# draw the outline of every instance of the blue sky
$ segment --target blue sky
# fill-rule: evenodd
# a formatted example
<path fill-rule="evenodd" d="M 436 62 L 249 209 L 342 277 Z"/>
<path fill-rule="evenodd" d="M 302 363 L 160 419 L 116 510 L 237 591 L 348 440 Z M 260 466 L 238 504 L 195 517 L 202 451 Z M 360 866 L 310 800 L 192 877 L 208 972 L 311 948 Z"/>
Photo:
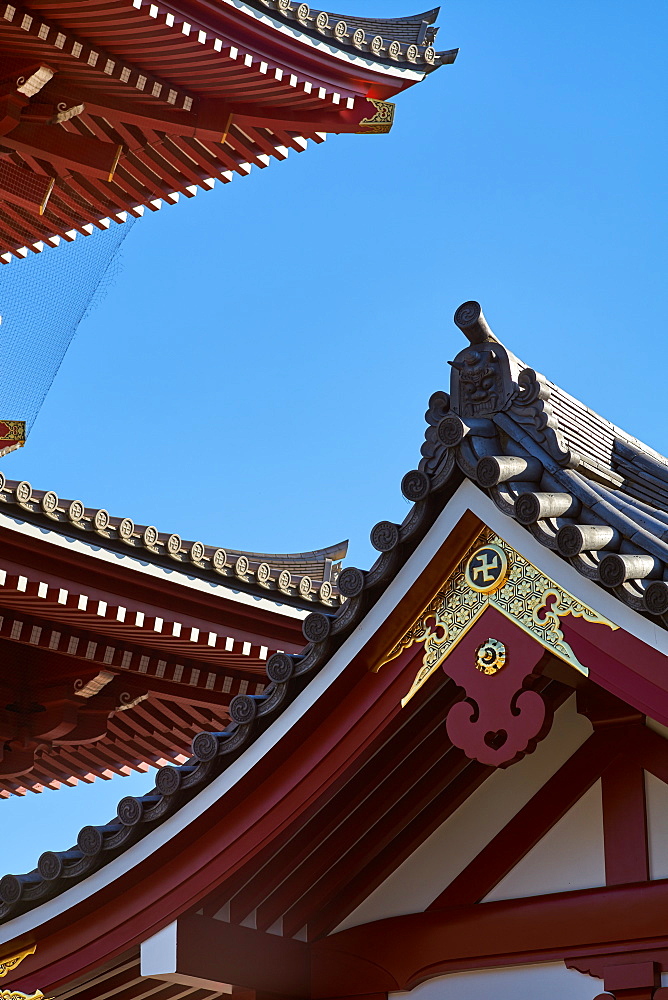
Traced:
<path fill-rule="evenodd" d="M 379 519 L 401 520 L 407 509 L 398 487 L 403 473 L 417 464 L 429 394 L 448 385 L 448 360 L 463 346 L 451 314 L 464 299 L 479 298 L 494 331 L 515 353 L 591 406 L 664 453 L 668 452 L 662 371 L 666 364 L 666 121 L 668 5 L 664 1 L 580 0 L 548 5 L 526 0 L 449 0 L 441 10 L 439 47 L 461 49 L 458 60 L 397 99 L 396 125 L 389 136 L 333 136 L 324 144 L 139 221 L 123 244 L 121 273 L 99 308 L 82 324 L 24 449 L 2 460 L 4 474 L 192 539 L 261 551 L 304 550 L 351 538 L 350 562 L 366 567 L 373 558 L 367 533 Z M 81 824 L 109 819 L 120 797 L 149 787 L 148 775 L 0 803 L 0 855 L 3 871 L 27 871 L 43 849 L 68 847 Z M 403 0 L 350 0 L 350 13 L 392 17 L 411 13 Z"/>

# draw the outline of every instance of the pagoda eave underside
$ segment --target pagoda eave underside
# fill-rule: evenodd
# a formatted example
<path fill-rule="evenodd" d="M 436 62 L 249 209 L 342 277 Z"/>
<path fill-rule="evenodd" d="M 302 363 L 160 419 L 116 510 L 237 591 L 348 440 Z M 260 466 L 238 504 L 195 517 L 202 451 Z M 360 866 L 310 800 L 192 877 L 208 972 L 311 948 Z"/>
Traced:
<path fill-rule="evenodd" d="M 58 546 L 6 528 L 2 533 L 5 568 L 0 573 L 0 797 L 122 774 L 187 758 L 193 737 L 203 730 L 223 731 L 229 721 L 229 704 L 236 695 L 260 695 L 266 687 L 266 659 L 278 650 L 296 651 L 303 642 L 301 624 L 303 613 L 267 600 L 244 602 L 225 586 L 201 590 L 183 585 L 188 578 L 151 576 L 119 566 L 82 553 L 70 565 Z M 74 555 L 66 546 L 65 557 Z"/>
<path fill-rule="evenodd" d="M 331 45 L 304 44 L 297 32 L 285 33 L 231 7 L 216 15 L 217 35 L 160 6 L 117 0 L 61 5 L 39 0 L 30 7 L 4 5 L 0 54 L 18 63 L 47 66 L 55 74 L 24 105 L 0 131 L 0 260 L 7 261 L 109 225 L 160 207 L 232 179 L 306 148 L 309 140 L 320 144 L 328 132 L 386 132 L 391 127 L 392 109 L 384 100 L 422 78 L 425 69 L 387 66 L 366 57 L 343 54 Z M 45 117 L 48 107 L 65 109 L 56 123 Z"/>

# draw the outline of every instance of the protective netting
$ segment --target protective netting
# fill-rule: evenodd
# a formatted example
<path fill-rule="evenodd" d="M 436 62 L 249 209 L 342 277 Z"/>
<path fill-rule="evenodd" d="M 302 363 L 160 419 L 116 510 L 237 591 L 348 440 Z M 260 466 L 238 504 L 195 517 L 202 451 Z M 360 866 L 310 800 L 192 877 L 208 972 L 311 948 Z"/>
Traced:
<path fill-rule="evenodd" d="M 30 430 L 81 321 L 99 302 L 113 283 L 120 267 L 119 250 L 135 219 L 129 216 L 125 224 L 112 224 L 108 230 L 94 230 L 90 236 L 78 235 L 73 242 L 62 242 L 57 246 L 0 267 L 0 357 L 0 419 L 26 420 L 26 434 Z"/>

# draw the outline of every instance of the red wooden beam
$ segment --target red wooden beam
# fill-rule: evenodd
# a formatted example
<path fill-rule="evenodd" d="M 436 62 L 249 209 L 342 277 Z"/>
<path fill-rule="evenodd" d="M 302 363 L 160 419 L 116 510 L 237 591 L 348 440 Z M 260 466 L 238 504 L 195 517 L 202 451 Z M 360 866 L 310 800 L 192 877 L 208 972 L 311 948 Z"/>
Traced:
<path fill-rule="evenodd" d="M 574 954 L 586 955 L 619 950 L 622 965 L 624 952 L 648 943 L 657 949 L 668 946 L 668 880 L 614 887 L 609 887 L 489 903 L 450 907 L 376 921 L 326 937 L 311 946 L 312 973 L 311 996 L 316 1000 L 398 990 L 410 990 L 424 980 L 446 973 L 469 969 L 559 960 Z"/>
<path fill-rule="evenodd" d="M 635 760 L 626 758 L 615 760 L 602 774 L 602 795 L 606 881 L 608 885 L 649 880 L 649 866 L 645 785 L 643 769 Z M 617 735 L 620 740 L 630 737 L 621 732 Z"/>
<path fill-rule="evenodd" d="M 122 146 L 102 142 L 70 133 L 58 126 L 20 124 L 7 135 L 2 135 L 2 145 L 10 149 L 46 160 L 58 168 L 80 172 L 105 181 L 111 181 L 122 151 Z"/>
<path fill-rule="evenodd" d="M 339 892 L 334 894 L 309 920 L 308 927 L 310 940 L 315 940 L 330 933 L 416 850 L 421 846 L 432 833 L 454 813 L 491 773 L 492 769 L 471 760 L 462 772 L 421 812 L 387 843 L 376 851 L 366 865 L 358 870 L 353 878 L 347 879 L 341 884 Z"/>
<path fill-rule="evenodd" d="M 239 986 L 289 997 L 309 997 L 309 949 L 305 943 L 192 913 L 177 920 L 174 962 L 174 972 L 177 976 Z"/>
<path fill-rule="evenodd" d="M 598 779 L 612 759 L 622 752 L 617 733 L 609 730 L 593 734 L 570 758 L 434 901 L 428 909 L 434 910 L 455 905 L 476 903 L 483 899 L 548 832 Z"/>
<path fill-rule="evenodd" d="M 444 712 L 442 698 L 447 699 L 447 681 L 432 698 L 423 702 L 412 715 L 399 718 L 400 724 L 390 737 L 342 788 L 331 790 L 337 793 L 309 818 L 305 816 L 284 845 L 273 843 L 266 864 L 254 870 L 252 878 L 232 900 L 230 917 L 235 921 L 242 921 L 258 904 L 258 900 L 269 900 L 272 894 L 281 884 L 290 880 L 317 845 L 324 844 L 333 832 L 341 826 L 343 818 L 352 816 L 362 806 L 363 812 L 355 822 L 364 824 L 357 828 L 361 831 L 368 827 L 371 817 L 366 805 L 369 793 L 391 777 L 392 784 L 396 784 L 395 776 L 402 760 L 409 758 L 417 748 L 422 760 L 429 743 L 429 736 Z M 436 738 L 444 739 L 441 731 Z M 292 886 L 293 897 L 298 891 Z M 274 921 L 270 918 L 267 927 Z"/>
<path fill-rule="evenodd" d="M 339 847 L 339 856 L 332 865 L 326 865 L 323 870 L 313 874 L 313 884 L 286 914 L 284 920 L 284 933 L 296 934 L 302 926 L 306 925 L 345 883 L 356 878 L 359 872 L 378 851 L 382 850 L 400 834 L 408 823 L 417 818 L 433 798 L 454 782 L 470 763 L 463 753 L 455 748 L 448 747 L 447 751 L 433 762 L 427 762 L 423 770 L 416 774 L 419 763 L 411 761 L 408 775 L 403 775 L 403 794 L 397 799 L 388 799 L 386 790 L 383 795 L 385 802 L 381 813 L 373 815 L 374 825 L 357 840 L 349 826 L 345 845 Z M 309 926 L 309 938 L 313 939 L 314 931 Z M 413 782 L 406 790 L 406 777 Z"/>
<path fill-rule="evenodd" d="M 55 182 L 53 177 L 38 175 L 33 172 L 17 166 L 7 160 L 0 160 L 0 198 L 7 200 L 42 215 L 45 209 Z"/>

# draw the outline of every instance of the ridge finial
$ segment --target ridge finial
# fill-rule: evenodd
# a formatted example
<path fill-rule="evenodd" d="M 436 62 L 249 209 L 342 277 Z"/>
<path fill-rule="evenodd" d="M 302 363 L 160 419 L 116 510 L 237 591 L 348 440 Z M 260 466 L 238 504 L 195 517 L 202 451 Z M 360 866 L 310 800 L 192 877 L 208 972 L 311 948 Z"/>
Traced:
<path fill-rule="evenodd" d="M 472 300 L 465 302 L 459 306 L 454 315 L 454 321 L 472 344 L 480 344 L 488 342 L 499 343 L 485 319 L 481 306 L 477 301 Z"/>

